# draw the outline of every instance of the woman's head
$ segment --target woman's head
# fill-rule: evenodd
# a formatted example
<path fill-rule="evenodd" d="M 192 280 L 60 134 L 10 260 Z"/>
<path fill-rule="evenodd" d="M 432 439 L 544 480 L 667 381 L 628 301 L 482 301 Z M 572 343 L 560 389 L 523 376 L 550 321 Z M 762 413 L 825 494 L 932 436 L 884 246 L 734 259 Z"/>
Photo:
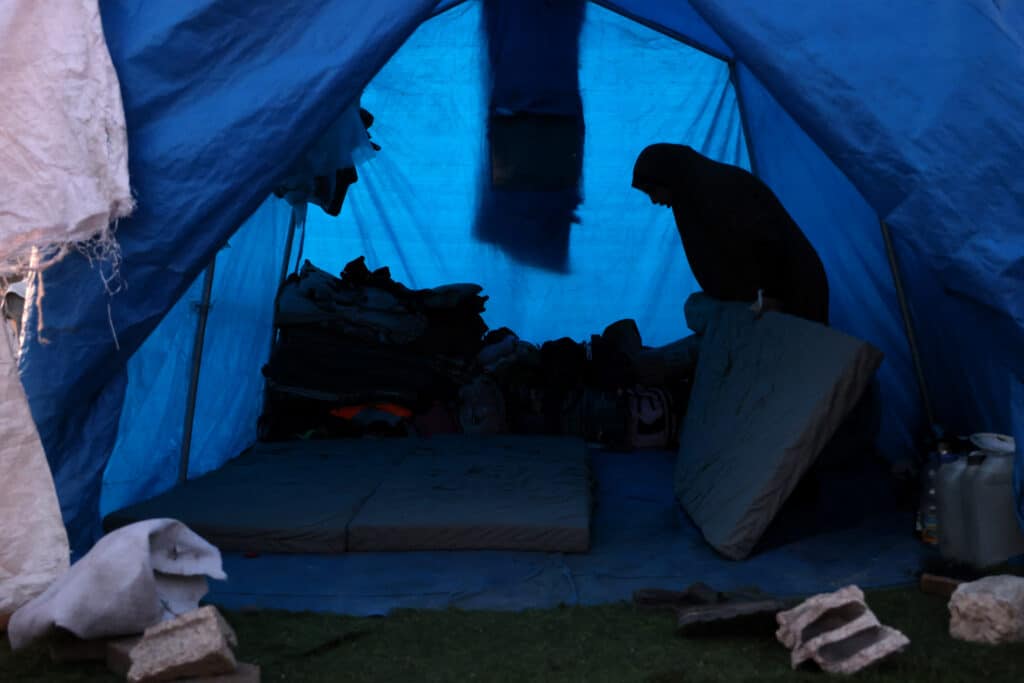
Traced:
<path fill-rule="evenodd" d="M 648 194 L 653 203 L 665 206 L 671 206 L 681 198 L 681 191 L 685 190 L 690 167 L 698 155 L 692 148 L 686 146 L 666 143 L 658 143 L 646 147 L 638 157 L 634 166 L 632 186 Z"/>

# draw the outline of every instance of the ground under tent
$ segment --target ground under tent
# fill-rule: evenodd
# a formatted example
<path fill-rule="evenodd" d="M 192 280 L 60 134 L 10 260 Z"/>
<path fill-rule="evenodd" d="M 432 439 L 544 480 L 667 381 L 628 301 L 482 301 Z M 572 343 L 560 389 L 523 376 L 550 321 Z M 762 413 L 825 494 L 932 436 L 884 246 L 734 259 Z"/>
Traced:
<path fill-rule="evenodd" d="M 122 82 L 140 208 L 122 234 L 124 290 L 100 296 L 85 286 L 89 265 L 74 255 L 47 272 L 46 345 L 30 314 L 22 373 L 76 550 L 87 550 L 104 516 L 111 526 L 141 516 L 176 514 L 227 547 L 228 584 L 213 587 L 220 604 L 375 613 L 402 606 L 536 607 L 626 599 L 634 588 L 673 587 L 699 580 L 727 589 L 752 584 L 780 594 L 810 593 L 844 584 L 883 585 L 909 580 L 921 560 L 908 511 L 896 509 L 883 468 L 848 467 L 821 473 L 818 500 L 790 509 L 784 503 L 875 376 L 882 403 L 878 447 L 889 460 L 907 460 L 929 404 L 922 378 L 969 387 L 976 395 L 969 411 L 950 403 L 957 392 L 939 391 L 942 418 L 1006 432 L 1007 405 L 992 376 L 962 383 L 966 365 L 949 362 L 955 345 L 927 347 L 922 364 L 908 346 L 898 263 L 929 326 L 962 305 L 937 292 L 915 228 L 944 224 L 934 201 L 900 203 L 885 188 L 902 181 L 941 192 L 930 171 L 947 166 L 934 147 L 904 153 L 892 133 L 905 118 L 885 100 L 872 97 L 870 112 L 836 104 L 829 69 L 850 66 L 826 60 L 800 71 L 739 29 L 744 11 L 696 1 L 672 9 L 641 1 L 581 3 L 575 70 L 582 115 L 582 149 L 577 221 L 560 233 L 552 255 L 532 233 L 506 244 L 487 222 L 507 206 L 482 202 L 494 160 L 485 145 L 496 91 L 484 76 L 489 35 L 524 35 L 514 13 L 488 24 L 485 3 L 396 3 L 389 9 L 328 6 L 279 51 L 295 59 L 255 59 L 239 81 L 221 57 L 203 50 L 232 41 L 204 40 L 194 58 L 223 71 L 201 84 L 171 69 L 188 84 L 147 91 L 154 43 L 184 39 L 193 19 L 166 5 L 137 18 L 113 4 L 104 9 L 105 32 Z M 262 411 L 279 282 L 308 260 L 334 275 L 360 254 L 412 289 L 479 282 L 488 298 L 485 320 L 493 330 L 506 325 L 526 340 L 585 339 L 616 320 L 635 318 L 646 344 L 657 348 L 689 334 L 683 304 L 695 289 L 669 215 L 628 187 L 631 165 L 641 147 L 655 140 L 685 142 L 716 159 L 752 169 L 771 185 L 818 250 L 832 281 L 833 332 L 852 342 L 833 355 L 832 379 L 799 405 L 802 412 L 846 402 L 836 415 L 820 409 L 816 428 L 798 425 L 770 443 L 771 456 L 758 460 L 737 437 L 728 461 L 757 479 L 717 477 L 734 487 L 691 487 L 707 469 L 688 457 L 709 443 L 684 423 L 682 450 L 615 452 L 546 437 L 500 448 L 460 438 L 254 444 Z M 357 91 L 375 119 L 371 135 L 382 151 L 362 166 L 336 220 L 311 206 L 304 221 L 271 193 L 303 149 L 329 128 Z M 710 361 L 698 364 L 693 387 L 704 411 L 687 411 L 686 419 L 723 432 L 732 426 L 710 407 L 743 393 L 743 386 L 699 391 L 700 373 L 732 366 Z M 749 396 L 770 403 L 785 396 L 784 379 L 769 375 Z M 530 41 L 508 41 L 509 54 L 540 74 Z M 348 18 L 359 41 L 341 41 L 321 31 Z M 188 93 L 173 116 L 154 105 L 171 92 Z M 858 132 L 873 124 L 890 127 L 869 139 L 892 149 L 870 149 Z M 287 9 L 267 10 L 260 23 L 291 25 Z M 868 94 L 878 75 L 857 73 L 849 79 Z M 880 216 L 905 229 L 895 245 Z M 770 351 L 743 367 L 757 369 L 780 355 Z M 831 128 L 837 105 L 854 123 Z M 739 488 L 743 504 L 719 505 L 711 493 L 731 499 Z M 705 338 L 731 324 L 723 312 Z M 826 41 L 808 20 L 805 39 Z M 728 511 L 730 519 L 703 517 L 701 510 Z M 900 73 L 910 92 L 925 82 Z M 791 72 L 802 93 L 779 82 Z M 773 523 L 756 530 L 751 515 Z"/>

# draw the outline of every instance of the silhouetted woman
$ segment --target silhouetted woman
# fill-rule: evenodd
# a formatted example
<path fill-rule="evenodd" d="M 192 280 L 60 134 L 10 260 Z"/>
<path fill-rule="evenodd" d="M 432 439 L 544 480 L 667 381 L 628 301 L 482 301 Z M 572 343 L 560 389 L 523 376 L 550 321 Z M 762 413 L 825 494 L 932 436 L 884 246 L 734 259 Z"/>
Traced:
<path fill-rule="evenodd" d="M 708 159 L 688 146 L 662 143 L 649 146 L 639 156 L 635 165 L 632 185 L 649 195 L 653 203 L 671 207 L 690 267 L 698 283 L 706 294 L 723 301 L 757 302 L 762 299 L 771 302 L 767 306 L 813 321 L 828 324 L 829 293 L 826 273 L 816 251 L 767 185 L 745 170 Z"/>

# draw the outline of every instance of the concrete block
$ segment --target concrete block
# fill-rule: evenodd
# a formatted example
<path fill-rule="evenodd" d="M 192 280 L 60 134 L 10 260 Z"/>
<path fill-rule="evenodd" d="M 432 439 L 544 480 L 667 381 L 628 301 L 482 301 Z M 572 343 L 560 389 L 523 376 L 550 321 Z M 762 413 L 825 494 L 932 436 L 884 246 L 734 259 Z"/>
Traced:
<path fill-rule="evenodd" d="M 238 643 L 234 633 L 214 607 L 206 606 L 147 629 L 139 643 L 130 651 L 131 665 L 128 674 L 129 683 L 153 683 L 192 677 L 208 677 L 232 673 L 237 670 L 237 662 L 231 647 L 232 642 Z"/>
<path fill-rule="evenodd" d="M 106 662 L 108 669 L 122 678 L 126 678 L 131 667 L 131 652 L 141 639 L 141 636 L 111 640 L 106 643 Z"/>
<path fill-rule="evenodd" d="M 991 645 L 1024 641 L 1024 578 L 1012 576 L 991 576 L 974 582 L 961 584 L 952 595 L 949 605 L 950 618 L 950 636 L 960 640 Z"/>
<path fill-rule="evenodd" d="M 909 646 L 909 639 L 897 630 L 882 625 L 867 605 L 862 591 L 855 586 L 848 586 L 836 592 L 814 596 L 795 608 L 778 614 L 777 619 L 779 628 L 776 634 L 779 641 L 791 650 L 791 663 L 794 669 L 809 661 L 814 661 L 824 671 L 841 674 L 853 674 Z"/>

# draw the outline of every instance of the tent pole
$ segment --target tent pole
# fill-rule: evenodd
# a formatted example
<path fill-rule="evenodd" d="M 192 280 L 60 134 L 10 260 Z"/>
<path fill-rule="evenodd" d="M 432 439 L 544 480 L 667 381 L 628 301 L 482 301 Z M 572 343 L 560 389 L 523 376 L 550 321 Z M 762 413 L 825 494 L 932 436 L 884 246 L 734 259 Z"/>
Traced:
<path fill-rule="evenodd" d="M 184 422 L 181 455 L 178 473 L 178 483 L 184 483 L 188 478 L 188 474 L 195 410 L 205 334 L 209 311 L 211 307 L 210 303 L 216 260 L 216 253 L 205 271 L 201 301 L 196 307 L 198 314 L 198 319 L 192 355 L 190 380 L 189 384 Z"/>
<path fill-rule="evenodd" d="M 736 61 L 729 61 L 729 78 L 735 94 L 745 146 L 747 151 L 750 168 L 752 174 L 759 177 L 758 170 L 748 124 L 748 116 L 744 98 L 741 92 Z"/>
<path fill-rule="evenodd" d="M 297 225 L 297 216 L 295 207 L 292 207 L 290 217 L 290 219 L 282 263 L 281 274 L 279 280 L 279 287 L 283 285 L 288 275 L 290 259 L 294 237 Z"/>
<path fill-rule="evenodd" d="M 884 220 L 879 220 L 890 268 L 892 274 L 905 331 L 913 362 L 922 403 L 929 426 L 936 425 L 935 416 L 930 398 L 930 394 L 924 373 L 914 328 L 892 239 L 891 232 L 888 225 Z"/>
<path fill-rule="evenodd" d="M 289 224 L 284 251 L 278 287 L 275 294 L 275 311 L 271 326 L 268 360 L 272 356 L 277 339 L 276 316 L 276 302 L 282 288 L 289 273 L 290 260 L 298 219 L 297 209 L 292 205 L 290 215 Z M 266 416 L 269 397 L 269 389 L 265 387 L 261 415 Z M 262 425 L 263 416 L 259 420 Z"/>
<path fill-rule="evenodd" d="M 291 209 L 289 224 L 284 251 L 278 289 L 275 294 L 275 309 L 276 307 L 276 299 L 289 274 L 290 259 L 293 247 L 294 238 L 299 220 L 298 211 L 294 206 Z M 273 348 L 277 338 L 277 331 L 273 322 L 272 324 L 270 353 L 273 353 Z"/>

